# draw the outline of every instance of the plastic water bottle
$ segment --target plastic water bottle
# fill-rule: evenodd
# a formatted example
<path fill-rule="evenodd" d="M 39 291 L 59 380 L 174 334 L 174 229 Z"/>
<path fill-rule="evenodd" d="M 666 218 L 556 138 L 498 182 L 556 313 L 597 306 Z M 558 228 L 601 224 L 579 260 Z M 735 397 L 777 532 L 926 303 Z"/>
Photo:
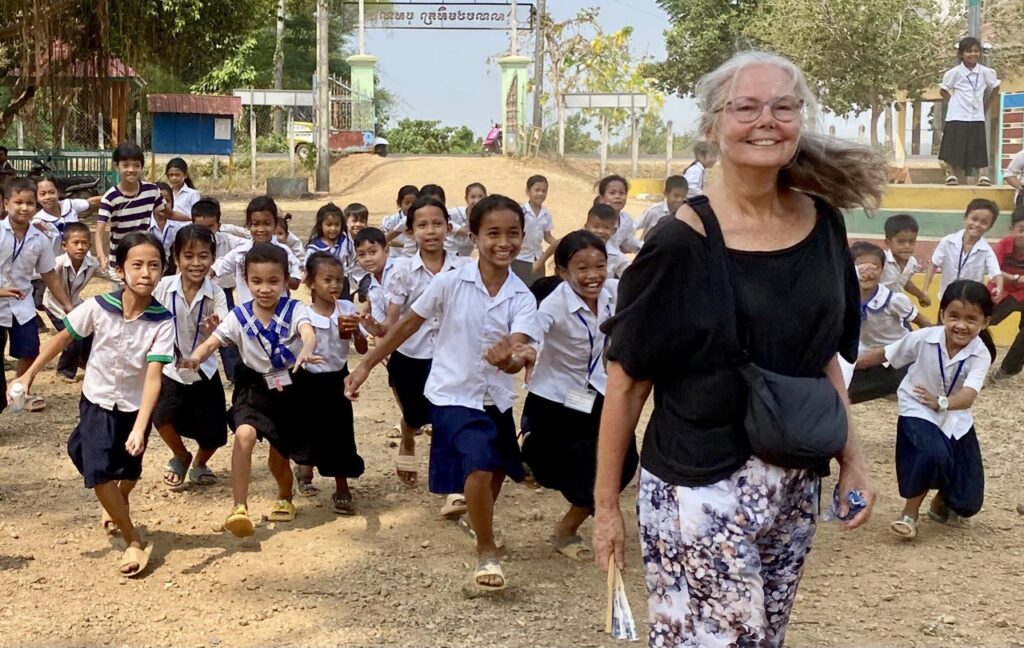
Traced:
<path fill-rule="evenodd" d="M 25 388 L 21 383 L 16 383 L 10 388 L 11 406 L 11 412 L 15 414 L 21 413 L 24 409 L 26 397 Z"/>

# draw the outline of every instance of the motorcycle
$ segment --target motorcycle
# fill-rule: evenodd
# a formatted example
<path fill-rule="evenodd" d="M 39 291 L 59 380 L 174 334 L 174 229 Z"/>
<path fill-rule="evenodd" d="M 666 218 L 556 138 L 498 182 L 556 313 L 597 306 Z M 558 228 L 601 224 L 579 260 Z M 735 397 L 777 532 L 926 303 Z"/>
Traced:
<path fill-rule="evenodd" d="M 99 188 L 100 178 L 93 176 L 77 176 L 55 177 L 59 195 L 66 198 L 87 198 L 99 195 Z M 45 160 L 37 158 L 33 160 L 33 165 L 28 173 L 27 177 L 37 182 L 51 175 L 53 170 L 49 163 L 53 161 L 49 155 Z"/>
<path fill-rule="evenodd" d="M 482 143 L 481 155 L 488 156 L 492 154 L 496 154 L 500 155 L 502 152 L 502 128 L 500 124 L 492 121 L 492 125 Z"/>

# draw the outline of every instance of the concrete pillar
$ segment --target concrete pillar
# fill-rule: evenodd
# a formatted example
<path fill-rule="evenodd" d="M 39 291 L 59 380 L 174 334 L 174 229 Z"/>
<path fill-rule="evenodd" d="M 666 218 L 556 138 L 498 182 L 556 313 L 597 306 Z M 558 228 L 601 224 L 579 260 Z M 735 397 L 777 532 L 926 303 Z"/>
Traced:
<path fill-rule="evenodd" d="M 509 155 L 514 154 L 519 147 L 517 128 L 526 124 L 526 90 L 528 77 L 527 70 L 532 61 L 528 56 L 510 55 L 497 59 L 502 71 L 501 96 L 501 120 L 504 142 L 504 151 Z M 514 92 L 516 100 L 511 107 L 508 102 L 510 91 Z"/>
<path fill-rule="evenodd" d="M 374 80 L 376 63 L 379 59 L 375 56 L 364 54 L 356 54 L 346 59 L 350 67 L 350 86 L 353 94 L 352 99 L 352 130 L 373 132 L 375 130 L 373 104 L 375 84 Z"/>

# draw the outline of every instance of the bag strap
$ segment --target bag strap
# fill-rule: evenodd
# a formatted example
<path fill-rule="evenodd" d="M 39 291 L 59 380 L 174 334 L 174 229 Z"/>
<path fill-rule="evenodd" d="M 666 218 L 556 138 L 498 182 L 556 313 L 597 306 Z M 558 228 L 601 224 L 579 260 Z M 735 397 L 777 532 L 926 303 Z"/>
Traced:
<path fill-rule="evenodd" d="M 725 335 L 728 345 L 727 352 L 739 366 L 749 362 L 748 356 L 740 339 L 738 327 L 737 302 L 728 261 L 728 254 L 719 222 L 710 205 L 706 196 L 700 195 L 687 200 L 687 204 L 696 212 L 703 225 L 707 242 L 710 249 L 711 262 L 718 267 L 720 278 L 720 288 L 723 304 L 731 304 L 733 308 L 727 308 L 723 322 Z"/>

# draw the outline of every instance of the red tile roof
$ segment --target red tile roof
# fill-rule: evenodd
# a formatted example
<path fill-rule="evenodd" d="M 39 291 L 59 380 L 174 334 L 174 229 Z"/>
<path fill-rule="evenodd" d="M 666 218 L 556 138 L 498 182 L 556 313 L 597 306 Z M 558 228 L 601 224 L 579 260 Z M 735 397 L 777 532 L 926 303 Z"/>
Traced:
<path fill-rule="evenodd" d="M 148 94 L 147 99 L 147 106 L 150 113 L 179 113 L 240 116 L 242 107 L 241 98 L 233 96 L 196 95 L 188 94 Z"/>

